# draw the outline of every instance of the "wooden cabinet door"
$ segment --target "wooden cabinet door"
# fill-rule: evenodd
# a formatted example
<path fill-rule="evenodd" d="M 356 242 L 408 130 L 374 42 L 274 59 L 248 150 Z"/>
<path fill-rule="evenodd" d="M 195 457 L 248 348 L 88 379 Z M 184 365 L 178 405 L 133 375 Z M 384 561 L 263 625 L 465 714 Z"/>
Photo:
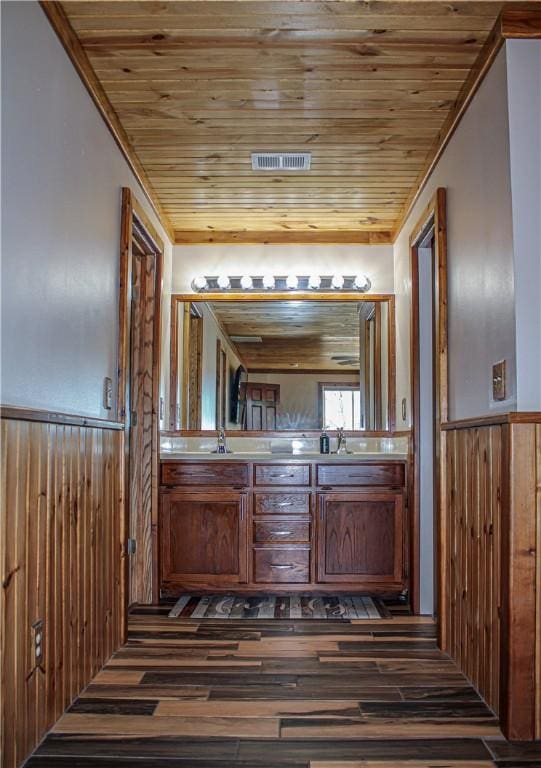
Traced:
<path fill-rule="evenodd" d="M 193 586 L 207 587 L 245 583 L 247 575 L 247 551 L 246 494 L 232 491 L 214 492 L 194 492 L 172 491 L 162 493 L 161 561 L 162 586 Z"/>
<path fill-rule="evenodd" d="M 363 492 L 347 493 L 319 493 L 317 530 L 318 552 L 317 580 L 322 583 L 345 582 L 354 583 L 367 582 L 368 587 L 372 582 L 395 584 L 403 580 L 403 497 L 401 493 L 391 492 Z"/>

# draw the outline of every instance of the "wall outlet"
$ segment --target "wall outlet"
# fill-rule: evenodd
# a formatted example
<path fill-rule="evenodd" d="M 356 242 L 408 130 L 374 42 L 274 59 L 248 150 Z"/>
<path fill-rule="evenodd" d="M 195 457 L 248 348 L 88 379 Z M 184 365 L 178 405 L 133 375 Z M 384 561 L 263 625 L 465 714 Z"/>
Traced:
<path fill-rule="evenodd" d="M 506 399 L 506 361 L 502 360 L 492 366 L 492 397 L 494 401 L 501 401 Z"/>
<path fill-rule="evenodd" d="M 43 667 L 44 661 L 44 623 L 42 619 L 39 619 L 31 625 L 31 648 L 35 667 Z"/>
<path fill-rule="evenodd" d="M 112 384 L 112 380 L 109 376 L 104 378 L 103 395 L 103 405 L 106 410 L 111 410 L 112 408 L 113 388 Z"/>

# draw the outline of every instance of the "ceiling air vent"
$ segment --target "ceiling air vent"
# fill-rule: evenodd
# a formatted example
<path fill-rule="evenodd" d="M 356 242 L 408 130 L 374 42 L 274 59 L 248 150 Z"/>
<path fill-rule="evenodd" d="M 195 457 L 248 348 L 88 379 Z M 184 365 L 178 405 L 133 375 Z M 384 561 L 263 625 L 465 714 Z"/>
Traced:
<path fill-rule="evenodd" d="M 311 153 L 270 153 L 251 153 L 252 165 L 252 169 L 260 171 L 301 171 L 310 170 L 311 160 Z"/>
<path fill-rule="evenodd" d="M 233 335 L 229 335 L 232 342 L 239 343 L 262 343 L 262 336 L 253 336 Z"/>

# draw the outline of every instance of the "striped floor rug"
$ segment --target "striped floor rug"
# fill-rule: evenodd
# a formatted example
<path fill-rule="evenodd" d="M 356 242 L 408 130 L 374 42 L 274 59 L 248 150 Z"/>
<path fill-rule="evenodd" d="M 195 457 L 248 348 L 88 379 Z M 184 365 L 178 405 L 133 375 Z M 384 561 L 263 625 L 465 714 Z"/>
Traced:
<path fill-rule="evenodd" d="M 228 595 L 209 595 L 203 596 L 183 595 L 178 600 L 168 615 L 172 618 L 213 619 L 328 619 L 337 620 L 368 619 L 375 620 L 393 618 L 379 598 L 367 596 L 332 596 L 318 597 L 298 595 L 290 596 L 277 596 L 263 595 L 247 597 Z"/>

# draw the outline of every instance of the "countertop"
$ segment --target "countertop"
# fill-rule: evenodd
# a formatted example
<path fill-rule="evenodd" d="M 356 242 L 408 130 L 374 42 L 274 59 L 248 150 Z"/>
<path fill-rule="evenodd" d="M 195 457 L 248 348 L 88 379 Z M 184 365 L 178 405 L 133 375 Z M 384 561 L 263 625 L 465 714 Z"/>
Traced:
<path fill-rule="evenodd" d="M 407 453 L 399 452 L 362 452 L 347 454 L 293 453 L 277 453 L 250 451 L 221 454 L 200 452 L 174 452 L 162 451 L 160 455 L 160 461 L 223 461 L 258 462 L 287 461 L 297 463 L 301 463 L 309 461 L 343 463 L 349 462 L 356 463 L 364 461 L 372 462 L 379 461 L 406 461 L 408 457 Z"/>

